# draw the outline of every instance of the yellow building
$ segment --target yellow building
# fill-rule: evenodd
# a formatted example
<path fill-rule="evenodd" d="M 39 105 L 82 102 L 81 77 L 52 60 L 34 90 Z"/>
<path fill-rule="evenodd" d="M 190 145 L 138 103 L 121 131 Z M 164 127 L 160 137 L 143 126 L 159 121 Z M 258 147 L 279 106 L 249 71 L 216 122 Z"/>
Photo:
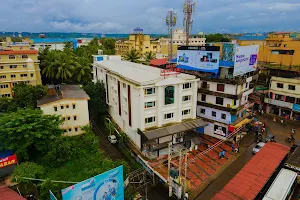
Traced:
<path fill-rule="evenodd" d="M 274 33 L 276 34 L 271 34 L 263 40 L 255 40 L 253 36 L 253 40 L 236 40 L 237 43 L 242 46 L 257 44 L 260 46 L 259 52 L 258 61 L 260 61 L 261 66 L 264 66 L 273 69 L 279 69 L 293 71 L 300 71 L 300 39 L 294 39 L 290 37 L 290 33 Z"/>
<path fill-rule="evenodd" d="M 4 50 L 2 47 L 2 51 L 0 48 L 0 97 L 12 97 L 12 90 L 13 86 L 21 82 L 32 85 L 36 85 L 41 84 L 41 78 L 39 64 L 38 55 L 38 51 L 34 50 Z"/>
<path fill-rule="evenodd" d="M 147 52 L 151 52 L 156 53 L 160 51 L 159 41 L 153 41 L 151 40 L 150 35 L 145 35 L 142 33 L 135 33 L 137 34 L 132 34 L 130 35 L 128 40 L 124 41 L 117 41 L 115 45 L 116 54 L 118 55 L 125 56 L 127 52 L 128 52 L 133 49 L 134 49 L 139 52 L 141 57 Z"/>

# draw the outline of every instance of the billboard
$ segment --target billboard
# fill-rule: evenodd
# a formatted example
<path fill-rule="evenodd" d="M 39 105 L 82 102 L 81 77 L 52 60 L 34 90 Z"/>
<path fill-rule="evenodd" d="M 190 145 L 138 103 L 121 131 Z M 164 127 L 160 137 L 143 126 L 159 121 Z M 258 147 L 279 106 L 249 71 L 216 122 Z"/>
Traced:
<path fill-rule="evenodd" d="M 124 200 L 124 190 L 123 169 L 123 165 L 118 167 L 111 170 L 96 176 L 89 179 L 76 184 L 62 190 L 62 194 L 63 200 L 100 200 L 98 199 L 105 200 Z"/>
<path fill-rule="evenodd" d="M 233 76 L 237 76 L 242 75 L 249 72 L 254 71 L 255 71 L 257 67 L 257 63 L 259 47 L 258 45 L 254 45 L 250 46 L 242 46 L 236 47 L 235 54 L 234 65 L 234 69 Z"/>
<path fill-rule="evenodd" d="M 178 46 L 177 57 L 177 62 L 178 68 L 184 69 L 185 70 L 189 70 L 200 71 L 205 72 L 218 73 L 219 69 L 220 50 L 220 46 L 180 46 L 179 48 Z"/>
<path fill-rule="evenodd" d="M 221 60 L 225 61 L 229 61 L 233 62 L 234 60 L 234 54 L 235 44 L 228 44 L 226 43 L 222 45 L 222 53 Z"/>
<path fill-rule="evenodd" d="M 0 168 L 2 168 L 12 165 L 17 164 L 17 157 L 14 153 L 14 155 L 12 155 L 2 158 L 0 158 Z"/>

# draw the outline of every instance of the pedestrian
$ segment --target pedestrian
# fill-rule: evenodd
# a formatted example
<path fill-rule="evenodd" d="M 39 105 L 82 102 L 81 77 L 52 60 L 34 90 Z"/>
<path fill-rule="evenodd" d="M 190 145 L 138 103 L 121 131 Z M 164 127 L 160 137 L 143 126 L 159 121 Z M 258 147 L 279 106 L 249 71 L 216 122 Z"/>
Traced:
<path fill-rule="evenodd" d="M 219 154 L 219 158 L 222 159 L 222 151 L 220 151 Z"/>
<path fill-rule="evenodd" d="M 235 150 L 236 155 L 239 151 L 239 147 L 236 147 Z"/>
<path fill-rule="evenodd" d="M 291 130 L 292 134 L 295 134 L 295 129 L 293 127 Z"/>
<path fill-rule="evenodd" d="M 235 148 L 235 144 L 233 142 L 232 147 L 232 152 L 234 152 Z"/>
<path fill-rule="evenodd" d="M 280 120 L 281 126 L 285 125 L 284 124 L 284 121 L 282 117 Z"/>
<path fill-rule="evenodd" d="M 189 194 L 188 196 L 188 192 L 186 192 L 184 198 L 184 200 L 188 200 Z"/>
<path fill-rule="evenodd" d="M 225 158 L 225 152 L 227 151 L 223 150 L 222 153 L 222 159 Z"/>
<path fill-rule="evenodd" d="M 237 140 L 236 136 L 236 134 L 233 139 L 234 143 L 236 143 L 236 138 Z"/>

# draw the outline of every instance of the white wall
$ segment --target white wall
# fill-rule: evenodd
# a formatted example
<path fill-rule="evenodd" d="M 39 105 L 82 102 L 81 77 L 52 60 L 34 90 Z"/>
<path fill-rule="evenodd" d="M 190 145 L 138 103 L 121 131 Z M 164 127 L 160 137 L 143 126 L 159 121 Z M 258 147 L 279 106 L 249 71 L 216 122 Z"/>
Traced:
<path fill-rule="evenodd" d="M 230 112 L 228 112 L 212 108 L 198 105 L 197 108 L 197 116 L 204 117 L 202 118 L 210 119 L 216 121 L 218 121 L 222 123 L 230 124 L 231 122 L 231 116 Z M 226 118 L 224 119 L 221 118 L 221 114 L 226 114 Z M 216 117 L 212 116 L 212 113 L 213 111 L 216 112 Z M 203 114 L 201 113 L 201 109 L 205 109 L 205 114 Z"/>
<path fill-rule="evenodd" d="M 272 80 L 273 78 L 273 76 L 271 80 L 271 84 L 270 88 L 271 92 L 275 93 L 277 92 L 277 94 L 285 93 L 286 97 L 287 96 L 293 97 L 300 98 L 300 80 L 296 81 L 295 79 L 290 79 L 292 80 L 285 78 L 276 78 L 279 80 Z M 289 89 L 289 85 L 295 85 L 295 90 L 291 90 Z M 277 87 L 277 83 L 279 83 L 283 84 L 283 88 L 279 88 Z M 277 91 L 281 92 L 282 93 L 278 93 Z"/>
<path fill-rule="evenodd" d="M 225 140 L 228 138 L 215 134 L 214 131 L 214 126 L 215 124 L 221 126 L 225 127 L 227 131 L 228 129 L 226 125 L 215 122 L 216 123 L 208 123 L 208 125 L 204 127 L 204 132 L 205 134 L 219 139 Z"/>
<path fill-rule="evenodd" d="M 209 91 L 217 92 L 222 93 L 235 95 L 236 93 L 236 85 L 227 84 L 223 84 L 225 85 L 224 90 L 224 92 L 218 91 L 217 88 L 218 83 L 216 82 L 204 81 L 200 81 L 199 88 L 201 88 L 203 82 L 207 82 L 207 86 L 209 86 Z M 220 83 L 218 84 L 222 84 L 224 83 Z"/>
<path fill-rule="evenodd" d="M 64 43 L 35 43 L 31 45 L 31 48 L 34 44 L 34 48 L 35 50 L 44 49 L 48 46 L 50 47 L 50 50 L 63 50 L 65 45 Z"/>
<path fill-rule="evenodd" d="M 61 126 L 62 129 L 67 129 L 71 128 L 73 130 L 65 132 L 65 135 L 70 135 L 70 136 L 82 134 L 82 130 L 80 128 L 81 126 L 88 125 L 89 123 L 88 101 L 89 100 L 70 100 L 64 99 L 58 101 L 46 104 L 45 104 L 40 107 L 44 114 L 54 115 L 60 115 L 61 117 L 65 117 L 65 121 L 64 122 Z M 77 120 L 74 120 L 73 116 L 77 116 Z M 78 131 L 76 132 L 74 127 L 78 127 Z M 54 110 L 55 105 L 57 107 L 57 111 Z M 73 109 L 73 104 L 75 104 L 75 109 Z M 64 109 L 61 109 L 62 104 L 64 107 Z M 69 108 L 66 108 L 66 105 L 69 105 Z M 70 120 L 67 119 L 68 116 L 70 116 Z"/>
<path fill-rule="evenodd" d="M 206 95 L 206 100 L 205 102 L 208 103 L 213 104 L 218 106 L 227 107 L 228 107 L 227 105 L 231 106 L 230 107 L 233 106 L 233 100 L 228 98 L 226 98 L 220 97 L 223 98 L 223 105 L 216 104 L 216 96 L 205 94 L 203 95 Z M 201 101 L 202 95 L 203 94 L 199 94 L 198 97 L 198 101 L 199 101 L 203 102 L 204 101 Z M 239 100 L 235 101 L 238 102 L 235 104 L 239 105 Z"/>

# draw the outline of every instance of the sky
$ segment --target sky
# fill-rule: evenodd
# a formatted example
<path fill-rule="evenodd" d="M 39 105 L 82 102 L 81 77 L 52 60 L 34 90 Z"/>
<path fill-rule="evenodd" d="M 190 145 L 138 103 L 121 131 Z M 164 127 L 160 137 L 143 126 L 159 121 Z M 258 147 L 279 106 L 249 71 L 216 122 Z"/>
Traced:
<path fill-rule="evenodd" d="M 0 9 L 0 31 L 31 32 L 82 32 L 105 33 L 130 33 L 135 27 L 139 27 L 143 28 L 145 33 L 154 33 L 163 34 L 167 33 L 167 28 L 165 24 L 165 19 L 167 11 L 173 9 L 177 14 L 178 18 L 176 28 L 183 28 L 183 8 L 184 0 L 78 0 L 0 0 L 1 4 Z M 217 33 L 215 32 L 228 33 L 270 31 L 300 31 L 300 0 L 196 0 L 196 6 L 195 13 L 193 17 L 193 25 L 192 32 Z"/>

